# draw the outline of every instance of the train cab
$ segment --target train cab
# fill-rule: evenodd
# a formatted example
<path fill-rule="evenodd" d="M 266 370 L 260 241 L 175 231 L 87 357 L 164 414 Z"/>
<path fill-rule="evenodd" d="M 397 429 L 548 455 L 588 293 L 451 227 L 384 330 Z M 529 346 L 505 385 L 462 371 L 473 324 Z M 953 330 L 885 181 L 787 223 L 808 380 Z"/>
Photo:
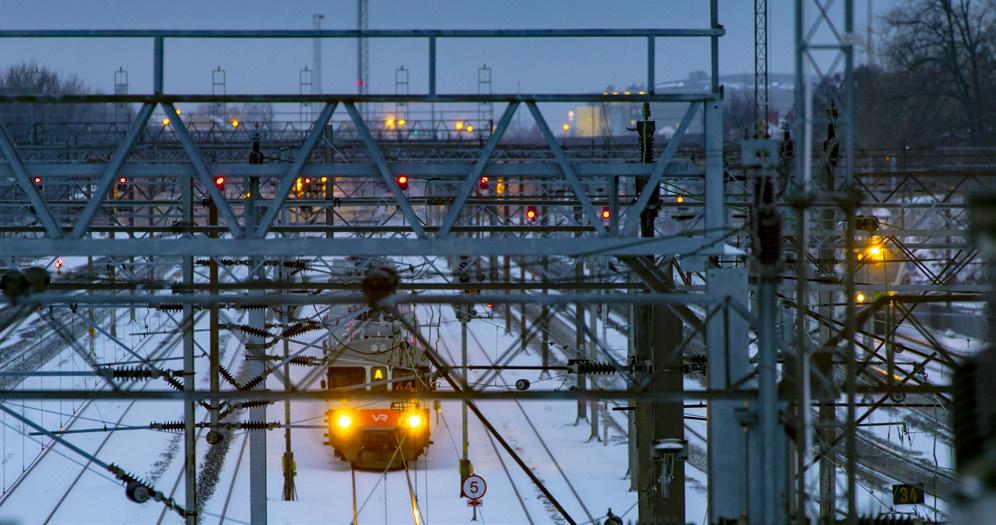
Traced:
<path fill-rule="evenodd" d="M 376 392 L 417 392 L 435 389 L 435 385 L 430 366 L 422 353 L 401 333 L 400 324 L 379 320 L 368 320 L 355 329 L 350 328 L 347 339 L 329 346 L 327 377 L 324 383 L 329 392 L 342 392 L 342 398 L 330 401 L 326 415 L 329 443 L 335 457 L 351 464 L 354 468 L 373 470 L 398 469 L 422 455 L 430 443 L 430 420 L 427 406 L 416 398 L 407 399 L 394 396 L 387 400 L 349 401 L 349 393 L 357 391 Z"/>

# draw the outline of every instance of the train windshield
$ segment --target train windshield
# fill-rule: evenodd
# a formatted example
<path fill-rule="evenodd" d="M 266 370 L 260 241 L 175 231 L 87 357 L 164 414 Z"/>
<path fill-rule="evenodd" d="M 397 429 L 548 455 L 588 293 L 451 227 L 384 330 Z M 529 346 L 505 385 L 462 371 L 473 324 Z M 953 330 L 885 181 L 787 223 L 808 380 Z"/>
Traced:
<path fill-rule="evenodd" d="M 328 370 L 328 385 L 330 389 L 342 388 L 366 383 L 366 372 L 364 367 L 330 367 Z"/>
<path fill-rule="evenodd" d="M 405 391 L 416 392 L 424 389 L 420 386 L 424 384 L 428 377 L 428 368 L 419 366 L 418 370 L 395 368 L 393 372 L 394 378 L 411 378 L 393 382 L 393 391 Z"/>

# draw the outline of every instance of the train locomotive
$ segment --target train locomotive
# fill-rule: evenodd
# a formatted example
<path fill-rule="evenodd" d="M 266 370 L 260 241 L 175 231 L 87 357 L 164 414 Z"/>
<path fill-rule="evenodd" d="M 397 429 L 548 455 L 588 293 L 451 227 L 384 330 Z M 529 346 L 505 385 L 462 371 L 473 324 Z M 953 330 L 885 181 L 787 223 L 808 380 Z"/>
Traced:
<path fill-rule="evenodd" d="M 431 441 L 429 408 L 416 398 L 375 401 L 352 402 L 345 399 L 330 401 L 326 414 L 328 444 L 332 447 L 334 456 L 351 464 L 353 468 L 364 470 L 400 469 L 426 452 Z M 387 319 L 379 314 L 368 314 L 377 318 L 365 317 L 351 323 L 345 339 L 339 340 L 331 333 L 327 359 L 330 364 L 324 384 L 329 391 L 347 394 L 351 391 L 362 390 L 373 392 L 417 392 L 436 389 L 430 363 L 405 334 L 401 323 Z M 406 313 L 409 321 L 415 322 L 414 314 Z"/>

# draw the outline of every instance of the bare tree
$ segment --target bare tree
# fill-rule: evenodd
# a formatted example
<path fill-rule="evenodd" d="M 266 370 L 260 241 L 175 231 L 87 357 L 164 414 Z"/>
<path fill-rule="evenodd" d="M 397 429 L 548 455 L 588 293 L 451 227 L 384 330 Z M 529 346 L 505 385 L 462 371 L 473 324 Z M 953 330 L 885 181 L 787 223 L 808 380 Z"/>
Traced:
<path fill-rule="evenodd" d="M 992 89 L 996 82 L 996 61 L 993 54 L 996 49 L 996 0 L 908 0 L 905 4 L 891 10 L 885 17 L 885 60 L 890 69 L 908 74 L 906 89 L 902 96 L 922 99 L 926 104 L 920 108 L 935 113 L 934 125 L 974 145 L 986 144 L 996 137 L 993 125 L 996 96 Z"/>
<path fill-rule="evenodd" d="M 109 108 L 102 104 L 17 103 L 19 104 L 0 104 L 0 119 L 14 135 L 17 142 L 39 142 L 44 137 L 52 137 L 55 132 L 61 138 L 79 132 L 75 129 L 80 124 L 105 119 Z M 90 93 L 81 79 L 75 76 L 66 76 L 48 68 L 39 66 L 33 62 L 24 62 L 0 71 L 0 95 L 78 95 Z"/>

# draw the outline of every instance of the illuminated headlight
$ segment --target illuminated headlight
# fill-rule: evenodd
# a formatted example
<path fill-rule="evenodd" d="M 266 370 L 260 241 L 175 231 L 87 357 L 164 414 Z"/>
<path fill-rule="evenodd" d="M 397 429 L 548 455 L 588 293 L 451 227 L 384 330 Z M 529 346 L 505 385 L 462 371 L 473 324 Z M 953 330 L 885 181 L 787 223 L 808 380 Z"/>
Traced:
<path fill-rule="evenodd" d="M 422 415 L 416 412 L 409 412 L 403 416 L 402 420 L 404 427 L 410 430 L 417 430 L 421 428 L 424 424 L 424 419 Z"/>
<path fill-rule="evenodd" d="M 347 413 L 342 413 L 335 416 L 334 421 L 336 428 L 340 430 L 347 430 L 352 426 L 353 422 L 353 418 L 351 414 Z"/>

